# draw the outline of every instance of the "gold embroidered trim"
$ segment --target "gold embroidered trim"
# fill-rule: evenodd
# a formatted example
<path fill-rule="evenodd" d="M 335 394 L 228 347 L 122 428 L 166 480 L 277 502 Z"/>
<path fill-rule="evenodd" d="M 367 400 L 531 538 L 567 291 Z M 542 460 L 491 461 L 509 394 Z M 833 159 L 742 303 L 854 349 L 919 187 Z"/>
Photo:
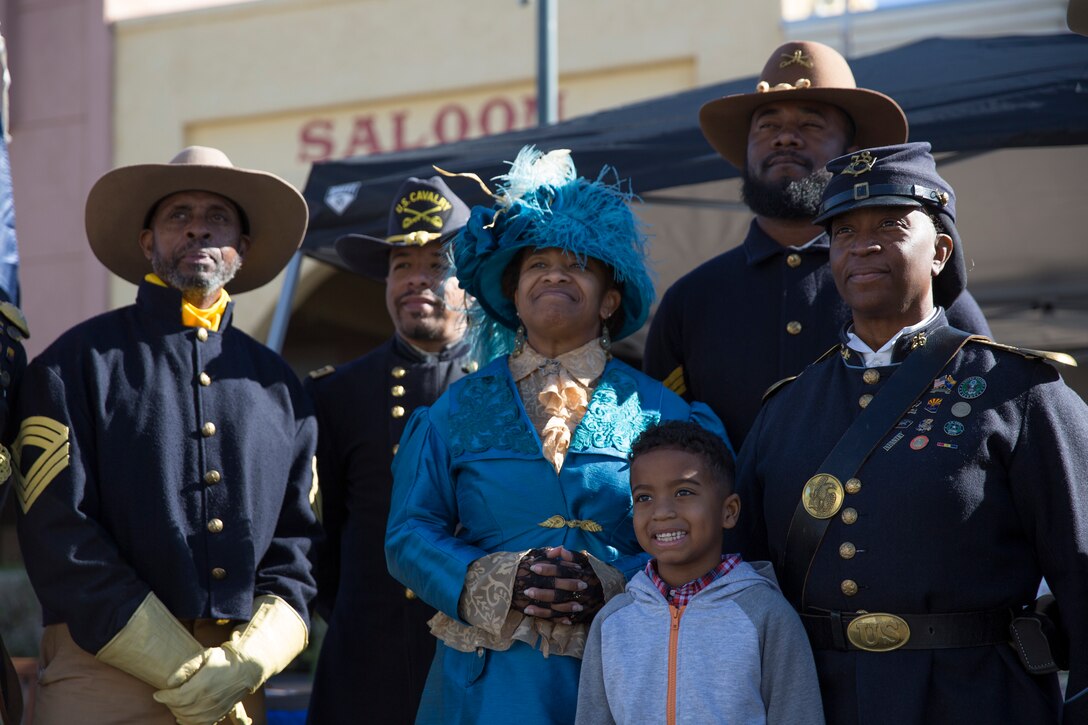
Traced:
<path fill-rule="evenodd" d="M 601 525 L 591 520 L 568 520 L 560 515 L 555 515 L 542 522 L 538 523 L 538 526 L 549 528 L 563 528 L 564 526 L 570 528 L 578 528 L 586 532 L 597 533 L 603 531 Z"/>
<path fill-rule="evenodd" d="M 12 449 L 17 471 L 21 471 L 21 458 L 24 445 L 42 449 L 42 453 L 26 473 L 17 476 L 16 489 L 23 512 L 27 512 L 41 494 L 56 477 L 69 466 L 70 460 L 69 428 L 58 421 L 44 416 L 30 416 L 22 422 L 19 433 Z"/>
<path fill-rule="evenodd" d="M 407 245 L 411 245 L 422 246 L 435 239 L 439 238 L 442 234 L 423 231 L 414 231 L 403 235 L 392 235 L 386 238 L 386 242 L 402 242 Z"/>

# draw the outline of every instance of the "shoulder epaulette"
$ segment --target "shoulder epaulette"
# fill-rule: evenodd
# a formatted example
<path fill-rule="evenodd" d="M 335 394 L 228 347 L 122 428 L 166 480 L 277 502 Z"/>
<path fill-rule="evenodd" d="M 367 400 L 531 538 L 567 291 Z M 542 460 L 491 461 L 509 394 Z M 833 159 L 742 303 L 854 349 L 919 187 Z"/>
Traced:
<path fill-rule="evenodd" d="M 762 396 L 762 403 L 766 403 L 772 396 L 785 386 L 799 377 L 799 375 L 795 375 L 780 380 L 774 383 L 766 389 Z"/>
<path fill-rule="evenodd" d="M 765 403 L 776 393 L 788 384 L 798 378 L 804 372 L 802 369 L 802 373 L 782 379 L 774 383 L 764 391 L 761 402 Z M 830 356 L 834 353 L 840 351 L 841 345 L 835 345 L 811 363 L 806 368 L 822 361 Z"/>
<path fill-rule="evenodd" d="M 1079 366 L 1076 359 L 1066 353 L 1038 350 L 1007 345 L 995 342 L 985 337 L 974 337 L 971 341 L 986 345 L 995 348 L 1018 354 L 1029 359 L 1045 359 L 1057 363 L 1075 367 Z"/>
<path fill-rule="evenodd" d="M 19 330 L 23 338 L 29 338 L 30 336 L 28 325 L 25 317 L 20 309 L 16 306 L 8 302 L 0 302 L 0 314 Z"/>
<path fill-rule="evenodd" d="M 326 365 L 322 367 L 309 372 L 308 375 L 309 378 L 315 380 L 322 378 L 336 371 L 334 365 Z"/>

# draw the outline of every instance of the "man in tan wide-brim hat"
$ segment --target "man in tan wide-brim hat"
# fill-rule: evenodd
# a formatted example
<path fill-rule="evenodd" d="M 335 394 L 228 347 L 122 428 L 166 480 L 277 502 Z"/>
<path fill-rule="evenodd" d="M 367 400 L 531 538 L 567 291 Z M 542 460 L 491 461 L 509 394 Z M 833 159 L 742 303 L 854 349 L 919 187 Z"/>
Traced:
<path fill-rule="evenodd" d="M 64 334 L 28 366 L 18 405 L 20 432 L 12 451 L 18 467 L 19 533 L 27 569 L 43 609 L 42 669 L 35 701 L 35 723 L 161 723 L 264 722 L 262 682 L 285 667 L 307 645 L 308 605 L 315 592 L 309 559 L 316 523 L 312 510 L 316 425 L 299 380 L 279 356 L 231 325 L 234 302 L 228 293 L 250 290 L 271 280 L 300 246 L 308 212 L 300 193 L 274 174 L 238 168 L 218 149 L 190 147 L 166 164 L 131 165 L 106 173 L 89 192 L 85 223 L 92 250 L 111 271 L 139 286 L 135 304 L 92 318 Z"/>
<path fill-rule="evenodd" d="M 811 224 L 830 176 L 823 168 L 828 161 L 852 150 L 906 142 L 908 131 L 906 115 L 893 99 L 876 91 L 858 87 L 847 61 L 834 48 L 811 41 L 789 41 L 772 52 L 753 91 L 708 101 L 700 110 L 700 126 L 710 145 L 742 173 L 742 198 L 755 215 L 741 244 L 708 261 L 677 281 L 665 294 L 650 328 L 644 359 L 645 370 L 687 398 L 708 403 L 725 424 L 731 441 L 740 448 L 760 407 L 763 392 L 777 380 L 796 374 L 839 340 L 840 329 L 851 317 L 836 289 L 829 268 L 829 241 L 822 228 Z M 951 325 L 985 335 L 990 331 L 976 302 L 964 291 L 948 309 Z"/>

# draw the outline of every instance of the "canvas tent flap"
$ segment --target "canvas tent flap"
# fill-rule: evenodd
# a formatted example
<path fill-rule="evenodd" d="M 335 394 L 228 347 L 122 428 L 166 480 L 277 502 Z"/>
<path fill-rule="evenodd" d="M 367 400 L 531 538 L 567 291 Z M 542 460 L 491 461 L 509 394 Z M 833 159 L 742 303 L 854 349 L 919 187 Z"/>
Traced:
<path fill-rule="evenodd" d="M 408 176 L 432 176 L 434 164 L 451 171 L 472 171 L 485 180 L 503 174 L 521 146 L 532 143 L 543 149 L 571 148 L 581 175 L 594 177 L 606 163 L 613 165 L 637 193 L 733 177 L 737 171 L 710 149 L 697 125 L 698 108 L 709 99 L 753 90 L 757 79 L 753 76 L 579 117 L 544 128 L 535 128 L 428 148 L 314 164 L 304 192 L 312 217 L 302 250 L 308 255 L 340 266 L 332 242 L 348 232 L 380 235 L 385 228 L 389 205 L 401 182 Z M 963 39 L 933 38 L 850 61 L 859 86 L 880 90 L 896 99 L 908 114 L 912 140 L 930 140 L 935 151 L 982 151 L 1000 148 L 1088 144 L 1088 38 L 1072 34 Z M 454 182 L 454 188 L 469 204 L 486 201 L 475 184 Z"/>

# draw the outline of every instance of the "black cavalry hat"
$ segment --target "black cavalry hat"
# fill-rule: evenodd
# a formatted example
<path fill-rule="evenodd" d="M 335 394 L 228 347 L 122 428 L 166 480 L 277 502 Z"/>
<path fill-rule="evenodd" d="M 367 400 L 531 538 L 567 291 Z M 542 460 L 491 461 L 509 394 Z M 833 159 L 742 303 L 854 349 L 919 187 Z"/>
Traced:
<path fill-rule="evenodd" d="M 435 176 L 427 179 L 410 177 L 401 186 L 391 206 L 386 237 L 381 238 L 358 234 L 349 234 L 336 239 L 335 246 L 338 255 L 353 271 L 376 280 L 384 280 L 388 273 L 388 258 L 391 250 L 400 247 L 422 246 L 436 241 L 442 242 L 454 235 L 468 220 L 470 211 L 467 205 L 452 192 L 441 177 Z"/>
<path fill-rule="evenodd" d="M 864 149 L 832 159 L 825 167 L 833 176 L 825 190 L 818 214 L 812 222 L 827 227 L 832 219 L 855 208 L 871 206 L 906 206 L 920 208 L 936 216 L 954 243 L 951 257 L 933 283 L 934 303 L 946 308 L 953 303 L 966 286 L 966 257 L 955 223 L 955 196 L 953 188 L 938 174 L 928 141 Z"/>

